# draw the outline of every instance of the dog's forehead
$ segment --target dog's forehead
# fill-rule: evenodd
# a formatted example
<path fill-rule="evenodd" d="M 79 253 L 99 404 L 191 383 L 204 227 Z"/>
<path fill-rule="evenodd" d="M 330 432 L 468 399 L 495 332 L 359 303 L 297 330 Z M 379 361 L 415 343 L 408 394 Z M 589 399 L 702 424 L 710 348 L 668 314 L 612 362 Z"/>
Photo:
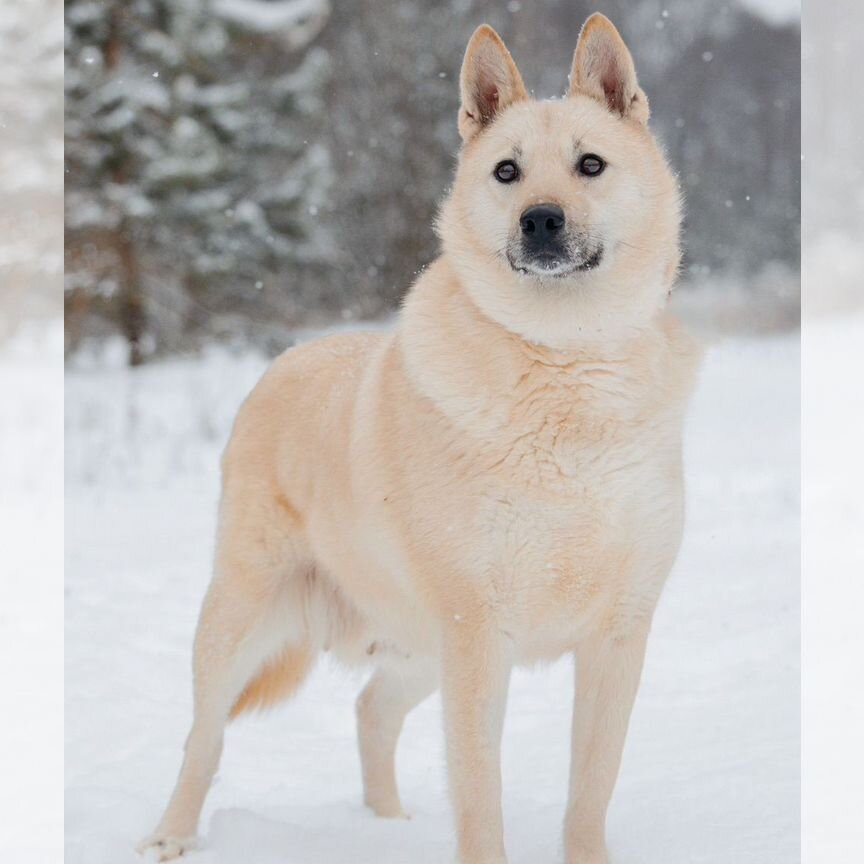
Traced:
<path fill-rule="evenodd" d="M 490 130 L 490 143 L 494 143 L 496 150 L 509 149 L 512 155 L 529 159 L 534 155 L 555 152 L 568 156 L 573 152 L 595 149 L 603 145 L 611 146 L 625 134 L 621 122 L 591 98 L 578 96 L 541 101 L 528 101 L 511 106 Z"/>

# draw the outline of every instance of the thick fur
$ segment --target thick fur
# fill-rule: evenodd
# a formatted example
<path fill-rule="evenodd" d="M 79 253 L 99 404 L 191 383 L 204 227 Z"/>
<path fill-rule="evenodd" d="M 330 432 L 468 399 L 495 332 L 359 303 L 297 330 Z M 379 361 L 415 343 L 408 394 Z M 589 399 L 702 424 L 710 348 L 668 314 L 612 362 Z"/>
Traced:
<path fill-rule="evenodd" d="M 567 864 L 605 864 L 604 826 L 655 604 L 677 553 L 682 529 L 681 429 L 699 355 L 695 345 L 663 309 L 678 264 L 678 188 L 647 126 L 648 109 L 628 51 L 610 22 L 593 15 L 580 37 L 566 99 L 532 102 L 501 39 L 487 26 L 474 33 L 464 61 L 459 126 L 465 140 L 452 193 L 443 205 L 438 226 L 444 252 L 411 289 L 394 332 L 332 336 L 291 350 L 278 359 L 242 406 L 225 457 L 215 576 L 203 607 L 195 647 L 195 718 L 176 792 L 155 835 L 146 844 L 167 859 L 190 847 L 229 717 L 293 693 L 319 651 L 330 650 L 349 663 L 371 663 L 377 668 L 357 704 L 366 801 L 380 815 L 402 815 L 394 774 L 395 745 L 406 712 L 441 685 L 459 859 L 464 864 L 505 864 L 498 748 L 511 666 L 575 653 L 578 667 L 570 798 L 564 829 Z M 606 250 L 600 265 L 563 278 L 515 272 L 504 254 L 526 206 L 554 201 L 583 235 L 593 237 Z M 573 170 L 578 155 L 600 153 L 609 165 L 601 176 L 588 179 Z M 502 185 L 491 175 L 497 162 L 517 158 L 523 175 L 518 183 Z"/>

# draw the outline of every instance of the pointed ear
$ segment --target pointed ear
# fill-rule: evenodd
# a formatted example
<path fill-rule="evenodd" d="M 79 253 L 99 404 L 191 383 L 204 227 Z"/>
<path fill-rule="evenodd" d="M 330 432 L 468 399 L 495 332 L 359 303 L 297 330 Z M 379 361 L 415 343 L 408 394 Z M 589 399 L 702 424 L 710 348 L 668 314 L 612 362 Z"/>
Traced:
<path fill-rule="evenodd" d="M 508 50 L 494 29 L 484 24 L 475 31 L 468 44 L 463 62 L 460 79 L 461 99 L 458 122 L 460 134 L 464 141 L 469 141 L 491 122 L 498 113 L 512 103 L 527 99 L 528 95 L 519 72 Z"/>
<path fill-rule="evenodd" d="M 647 123 L 650 114 L 647 98 L 639 86 L 632 57 L 626 45 L 614 25 L 602 14 L 594 13 L 585 23 L 580 34 L 574 56 L 570 77 L 569 95 L 587 95 L 605 104 L 609 110 L 623 117 L 637 120 L 643 124 Z"/>

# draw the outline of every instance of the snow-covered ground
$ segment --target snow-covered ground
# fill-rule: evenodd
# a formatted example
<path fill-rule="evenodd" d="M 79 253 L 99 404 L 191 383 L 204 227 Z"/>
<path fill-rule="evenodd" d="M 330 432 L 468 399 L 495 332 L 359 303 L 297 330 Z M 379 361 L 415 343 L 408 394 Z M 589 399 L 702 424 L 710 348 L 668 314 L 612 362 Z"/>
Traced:
<path fill-rule="evenodd" d="M 861 620 L 864 603 L 864 504 L 861 491 L 864 474 L 864 391 L 861 384 L 861 371 L 864 366 L 864 309 L 861 290 L 863 268 L 850 272 L 844 306 L 849 305 L 852 295 L 852 272 L 857 273 L 858 311 L 846 310 L 842 319 L 808 316 L 803 331 L 802 393 L 804 401 L 803 445 L 803 634 L 805 648 L 802 675 L 804 694 L 802 717 L 804 737 L 802 786 L 805 836 L 803 861 L 807 863 L 864 861 L 864 825 L 861 818 L 864 789 L 861 730 L 864 726 L 864 631 Z M 813 280 L 810 295 L 824 294 L 825 283 Z M 808 307 L 824 308 L 820 298 L 808 297 Z"/>
<path fill-rule="evenodd" d="M 796 334 L 718 344 L 709 353 L 687 433 L 689 515 L 684 548 L 659 610 L 608 828 L 614 864 L 791 864 L 799 859 L 799 340 Z M 127 864 L 138 860 L 131 847 L 154 826 L 175 778 L 191 710 L 190 649 L 198 605 L 207 583 L 216 505 L 218 456 L 236 407 L 263 367 L 261 359 L 213 353 L 199 361 L 171 361 L 131 373 L 124 369 L 78 368 L 67 376 L 66 864 Z M 445 780 L 439 701 L 433 697 L 408 718 L 399 753 L 398 772 L 410 822 L 379 821 L 361 807 L 352 704 L 362 678 L 322 663 L 296 700 L 267 715 L 243 719 L 229 729 L 223 763 L 203 816 L 206 848 L 188 859 L 203 864 L 441 864 L 454 858 Z M 505 820 L 511 864 L 561 861 L 560 828 L 568 780 L 571 665 L 564 661 L 515 675 L 504 738 Z"/>
<path fill-rule="evenodd" d="M 62 777 L 58 770 L 63 758 L 63 475 L 62 458 L 63 411 L 62 324 L 58 319 L 45 326 L 45 322 L 26 325 L 6 344 L 0 338 L 0 675 L 0 860 L 7 864 L 27 864 L 62 860 L 61 824 L 63 809 Z"/>

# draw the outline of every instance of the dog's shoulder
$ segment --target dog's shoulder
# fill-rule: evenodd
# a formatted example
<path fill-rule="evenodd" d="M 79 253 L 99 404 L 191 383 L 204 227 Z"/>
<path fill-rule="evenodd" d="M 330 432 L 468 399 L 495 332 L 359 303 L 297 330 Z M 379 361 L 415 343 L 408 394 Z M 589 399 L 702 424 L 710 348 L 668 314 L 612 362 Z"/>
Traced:
<path fill-rule="evenodd" d="M 286 398 L 290 395 L 297 396 L 295 389 L 299 384 L 304 392 L 313 392 L 319 395 L 342 382 L 348 382 L 364 367 L 369 357 L 387 338 L 387 332 L 363 331 L 352 331 L 332 334 L 293 346 L 277 357 L 263 376 L 253 392 L 252 397 Z"/>
<path fill-rule="evenodd" d="M 271 449 L 276 441 L 291 438 L 295 443 L 321 435 L 341 424 L 341 416 L 347 413 L 360 380 L 372 357 L 389 338 L 386 332 L 358 332 L 334 334 L 306 342 L 288 349 L 276 358 L 244 401 L 236 418 L 229 448 L 234 451 L 248 447 L 253 450 Z"/>

